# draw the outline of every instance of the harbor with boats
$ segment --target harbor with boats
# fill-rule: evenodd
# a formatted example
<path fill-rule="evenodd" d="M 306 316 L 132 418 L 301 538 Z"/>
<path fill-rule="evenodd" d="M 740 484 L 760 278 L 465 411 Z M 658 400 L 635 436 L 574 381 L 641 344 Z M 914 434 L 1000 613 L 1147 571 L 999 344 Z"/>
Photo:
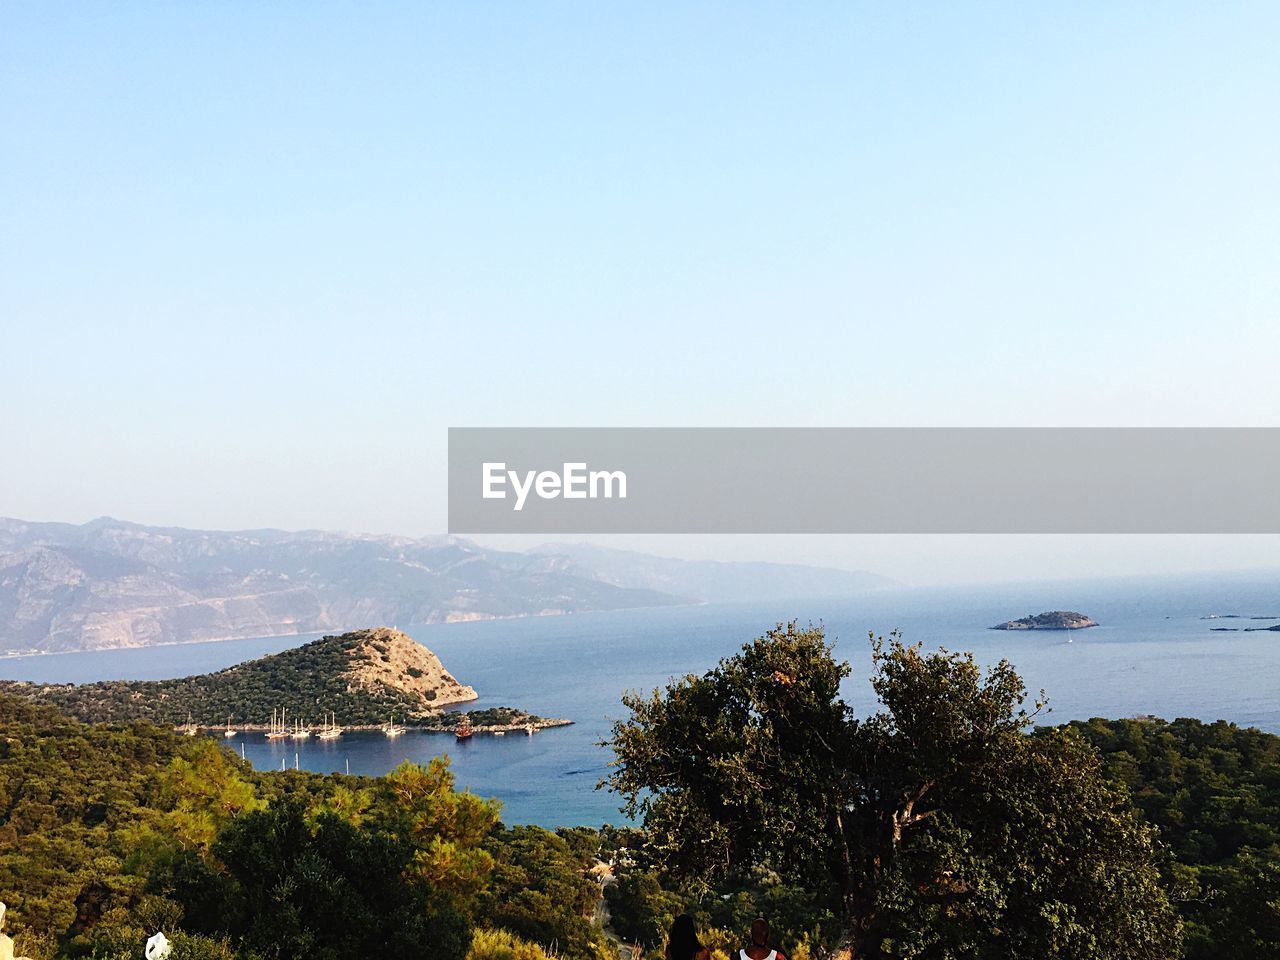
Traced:
<path fill-rule="evenodd" d="M 468 713 L 440 714 L 441 718 L 459 717 L 455 723 L 422 723 L 406 724 L 391 714 L 383 724 L 337 724 L 335 712 L 330 712 L 317 724 L 305 718 L 287 716 L 284 710 L 276 709 L 266 723 L 238 722 L 234 716 L 228 717 L 225 725 L 199 725 L 189 716 L 187 721 L 174 729 L 186 737 L 203 733 L 211 735 L 221 734 L 227 740 L 241 735 L 262 734 L 266 741 L 305 740 L 312 738 L 322 741 L 338 740 L 347 732 L 380 732 L 390 740 L 408 733 L 451 734 L 459 741 L 469 740 L 478 735 L 504 736 L 510 733 L 531 736 L 542 730 L 568 726 L 574 722 L 565 718 L 518 717 L 508 722 L 488 723 L 473 723 Z"/>

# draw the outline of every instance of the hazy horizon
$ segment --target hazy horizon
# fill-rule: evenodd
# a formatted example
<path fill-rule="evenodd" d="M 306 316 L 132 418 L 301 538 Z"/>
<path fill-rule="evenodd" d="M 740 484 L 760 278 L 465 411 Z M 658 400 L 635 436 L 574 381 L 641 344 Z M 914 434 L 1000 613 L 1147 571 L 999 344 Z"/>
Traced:
<path fill-rule="evenodd" d="M 1072 580 L 1280 572 L 1280 535 L 946 535 L 900 534 L 803 536 L 769 535 L 673 535 L 651 534 L 586 536 L 568 535 L 462 535 L 458 537 L 494 549 L 524 552 L 543 546 L 584 544 L 679 559 L 699 561 L 784 563 L 869 572 L 890 578 L 902 586 L 1008 585 Z M 271 529 L 289 532 L 316 531 L 357 536 L 447 537 L 446 531 L 364 530 L 308 525 L 295 528 L 266 523 L 252 526 L 220 526 L 150 521 L 108 513 L 82 519 L 67 519 L 3 516 L 19 522 L 84 524 L 101 519 L 151 526 L 232 533 Z M 984 573 L 975 573 L 975 563 L 981 563 Z"/>

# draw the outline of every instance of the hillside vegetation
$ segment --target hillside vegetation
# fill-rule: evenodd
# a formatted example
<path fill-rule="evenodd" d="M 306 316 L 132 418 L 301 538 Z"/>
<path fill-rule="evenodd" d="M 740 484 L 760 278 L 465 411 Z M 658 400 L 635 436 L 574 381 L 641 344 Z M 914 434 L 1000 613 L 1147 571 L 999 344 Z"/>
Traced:
<path fill-rule="evenodd" d="M 225 726 L 229 715 L 234 725 L 267 726 L 274 711 L 284 711 L 289 722 L 318 723 L 333 714 L 338 725 L 349 726 L 382 724 L 394 713 L 397 720 L 433 726 L 449 725 L 457 719 L 453 714 L 442 715 L 440 708 L 476 699 L 476 691 L 453 678 L 435 654 L 400 631 L 378 628 L 325 637 L 299 647 L 209 674 L 162 681 L 110 681 L 79 685 L 63 684 L 0 683 L 0 689 L 54 706 L 70 716 L 88 722 L 146 720 L 173 726 L 191 720 L 201 726 Z M 507 723 L 527 715 L 515 708 L 506 708 Z"/>
<path fill-rule="evenodd" d="M 1222 721 L 1207 723 L 1188 718 L 1167 722 L 1159 719 L 1093 720 L 1068 724 L 1101 751 L 1107 776 L 1127 786 L 1135 806 L 1157 827 L 1170 855 L 1162 867 L 1186 923 L 1188 959 L 1280 958 L 1280 737 Z"/>
<path fill-rule="evenodd" d="M 549 960 L 539 944 L 555 944 L 562 960 L 597 960 L 607 954 L 601 932 L 589 921 L 600 895 L 588 873 L 600 844 L 595 831 L 502 827 L 498 803 L 455 790 L 446 758 L 424 767 L 407 764 L 377 779 L 300 772 L 258 773 L 209 737 L 186 738 L 144 722 L 89 726 L 67 718 L 54 710 L 0 692 L 0 899 L 10 907 L 4 931 L 16 938 L 17 953 L 37 959 L 93 957 L 97 960 L 138 960 L 147 936 L 162 929 L 185 960 L 339 960 L 356 957 L 498 960 L 505 952 L 525 960 Z"/>

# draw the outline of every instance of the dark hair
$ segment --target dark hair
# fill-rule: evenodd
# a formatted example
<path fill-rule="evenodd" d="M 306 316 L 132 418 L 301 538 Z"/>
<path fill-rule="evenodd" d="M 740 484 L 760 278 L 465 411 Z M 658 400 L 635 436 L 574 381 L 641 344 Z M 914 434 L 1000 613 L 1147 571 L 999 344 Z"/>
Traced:
<path fill-rule="evenodd" d="M 693 919 L 687 914 L 682 914 L 675 919 L 669 931 L 668 946 L 668 955 L 671 960 L 692 960 L 702 949 L 702 945 L 698 939 Z"/>
<path fill-rule="evenodd" d="M 758 917 L 752 923 L 750 929 L 750 936 L 752 945 L 764 947 L 768 945 L 771 934 L 770 924 L 762 917 Z"/>

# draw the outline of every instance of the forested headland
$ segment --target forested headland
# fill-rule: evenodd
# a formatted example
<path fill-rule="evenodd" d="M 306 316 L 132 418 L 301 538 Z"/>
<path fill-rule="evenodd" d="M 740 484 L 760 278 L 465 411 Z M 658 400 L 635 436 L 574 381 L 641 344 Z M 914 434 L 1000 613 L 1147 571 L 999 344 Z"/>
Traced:
<path fill-rule="evenodd" d="M 67 715 L 86 722 L 148 720 L 171 727 L 189 722 L 201 728 L 223 729 L 228 723 L 237 728 L 267 729 L 273 717 L 283 717 L 290 730 L 295 723 L 313 726 L 331 721 L 343 727 L 370 727 L 387 723 L 391 718 L 428 729 L 451 729 L 466 716 L 475 726 L 532 724 L 540 727 L 565 722 L 537 717 L 517 707 L 503 706 L 472 712 L 442 709 L 477 699 L 477 691 L 455 679 L 434 653 L 402 632 L 382 627 L 323 637 L 300 646 L 211 673 L 166 680 L 118 680 L 79 684 L 42 684 L 0 680 L 0 690 L 56 707 Z"/>

